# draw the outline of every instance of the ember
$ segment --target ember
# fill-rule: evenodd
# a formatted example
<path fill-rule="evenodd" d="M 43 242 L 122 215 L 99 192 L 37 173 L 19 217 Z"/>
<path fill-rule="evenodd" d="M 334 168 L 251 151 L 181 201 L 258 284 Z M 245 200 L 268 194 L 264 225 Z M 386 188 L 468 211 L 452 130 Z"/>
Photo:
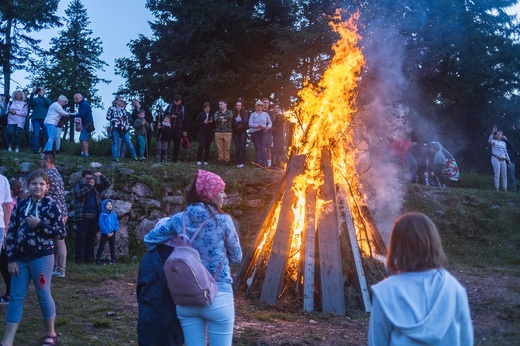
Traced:
<path fill-rule="evenodd" d="M 356 150 L 352 138 L 356 112 L 356 86 L 364 64 L 364 59 L 361 50 L 357 45 L 359 38 L 355 24 L 357 16 L 345 22 L 331 22 L 331 26 L 341 37 L 333 47 L 334 55 L 330 65 L 317 86 L 307 85 L 299 92 L 300 103 L 288 115 L 293 123 L 291 157 L 284 177 L 254 244 L 247 254 L 237 276 L 235 285 L 239 286 L 246 281 L 248 291 L 263 279 L 260 300 L 274 306 L 284 287 L 284 282 L 294 283 L 296 291 L 303 295 L 303 306 L 305 311 L 313 311 L 315 291 L 320 290 L 322 312 L 345 316 L 344 270 L 342 264 L 342 247 L 340 237 L 342 230 L 347 230 L 350 238 L 351 260 L 355 265 L 359 286 L 363 299 L 365 311 L 370 311 L 370 301 L 361 262 L 361 256 L 386 256 L 386 248 L 371 218 L 360 191 L 359 177 L 355 167 Z M 315 277 L 318 281 L 319 286 L 314 284 Z"/>

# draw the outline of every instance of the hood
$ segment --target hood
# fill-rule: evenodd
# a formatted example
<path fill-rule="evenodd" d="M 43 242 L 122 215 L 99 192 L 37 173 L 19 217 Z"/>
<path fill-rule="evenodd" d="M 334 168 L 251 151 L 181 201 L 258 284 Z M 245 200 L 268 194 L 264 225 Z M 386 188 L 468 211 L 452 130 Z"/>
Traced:
<path fill-rule="evenodd" d="M 113 202 L 111 200 L 107 199 L 106 199 L 101 202 L 101 211 L 102 213 L 106 213 L 110 212 L 106 209 L 106 205 L 109 201 L 110 202 L 112 203 L 112 207 L 114 207 Z"/>
<path fill-rule="evenodd" d="M 452 322 L 457 304 L 456 280 L 443 269 L 436 269 L 424 272 L 406 273 L 394 276 L 372 287 L 374 294 L 378 297 L 385 314 L 394 326 L 403 334 L 412 339 L 425 344 L 437 344 L 443 339 Z"/>
<path fill-rule="evenodd" d="M 213 206 L 199 202 L 200 203 L 195 203 L 188 205 L 186 212 L 188 217 L 192 223 L 199 223 L 218 213 L 218 212 Z"/>

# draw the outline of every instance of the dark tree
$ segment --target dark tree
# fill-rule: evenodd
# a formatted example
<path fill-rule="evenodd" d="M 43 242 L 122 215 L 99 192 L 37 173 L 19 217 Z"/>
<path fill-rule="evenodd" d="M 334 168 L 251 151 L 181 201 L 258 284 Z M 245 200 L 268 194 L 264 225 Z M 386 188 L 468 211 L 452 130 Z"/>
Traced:
<path fill-rule="evenodd" d="M 59 32 L 58 36 L 51 39 L 51 48 L 44 58 L 39 61 L 32 70 L 34 76 L 32 80 L 34 85 L 44 85 L 49 91 L 50 98 L 55 98 L 62 94 L 68 97 L 70 108 L 74 109 L 73 95 L 78 92 L 95 107 L 102 107 L 101 99 L 95 86 L 100 83 L 109 83 L 110 81 L 97 77 L 97 72 L 102 71 L 107 64 L 99 58 L 103 51 L 101 39 L 92 37 L 93 31 L 89 29 L 90 21 L 85 8 L 80 0 L 73 0 L 65 11 L 64 19 L 66 26 L 65 30 Z M 73 124 L 71 118 L 69 140 L 74 141 Z"/>
<path fill-rule="evenodd" d="M 33 39 L 30 34 L 31 32 L 38 31 L 55 26 L 60 26 L 59 18 L 55 14 L 58 8 L 59 0 L 38 0 L 34 1 L 22 0 L 2 0 L 0 3 L 0 59 L 2 63 L 4 82 L 4 93 L 9 94 L 11 74 L 13 71 L 27 68 L 31 60 L 31 53 L 38 52 L 42 52 L 38 46 L 40 40 Z"/>

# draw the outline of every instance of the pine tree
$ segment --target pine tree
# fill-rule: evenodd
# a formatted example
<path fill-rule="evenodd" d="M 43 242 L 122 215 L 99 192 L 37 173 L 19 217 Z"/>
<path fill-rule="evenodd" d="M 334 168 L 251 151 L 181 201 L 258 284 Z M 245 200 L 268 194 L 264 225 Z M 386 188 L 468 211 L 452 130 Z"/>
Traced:
<path fill-rule="evenodd" d="M 41 42 L 29 36 L 31 32 L 61 25 L 58 18 L 55 14 L 58 8 L 59 0 L 2 0 L 0 3 L 0 59 L 2 63 L 4 82 L 4 93 L 9 94 L 11 74 L 13 71 L 26 68 L 27 64 L 31 62 L 31 52 L 42 52 L 38 45 Z"/>
<path fill-rule="evenodd" d="M 66 16 L 64 20 L 66 24 L 65 30 L 60 31 L 57 37 L 51 38 L 51 47 L 46 57 L 42 58 L 33 70 L 34 77 L 32 81 L 34 85 L 44 85 L 47 89 L 51 98 L 55 98 L 62 94 L 68 97 L 70 108 L 74 109 L 73 98 L 74 93 L 81 93 L 83 97 L 89 101 L 92 106 L 102 107 L 101 99 L 96 88 L 97 83 L 109 83 L 109 81 L 98 77 L 96 71 L 102 71 L 107 64 L 99 58 L 103 51 L 101 38 L 92 38 L 93 31 L 89 29 L 90 21 L 85 8 L 80 0 L 73 0 L 65 11 Z M 71 118 L 69 140 L 74 141 L 73 124 Z"/>

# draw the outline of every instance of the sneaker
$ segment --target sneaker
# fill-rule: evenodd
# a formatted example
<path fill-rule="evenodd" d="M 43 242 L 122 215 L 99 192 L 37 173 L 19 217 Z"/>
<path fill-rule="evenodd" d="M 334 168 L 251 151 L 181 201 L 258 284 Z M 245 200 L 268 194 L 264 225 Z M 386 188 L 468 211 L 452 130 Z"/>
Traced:
<path fill-rule="evenodd" d="M 169 162 L 167 160 L 163 160 L 163 161 L 161 162 L 165 164 Z"/>
<path fill-rule="evenodd" d="M 202 164 L 201 161 L 197 161 L 197 163 L 195 163 L 199 166 Z"/>
<path fill-rule="evenodd" d="M 118 161 L 119 163 L 119 159 L 118 158 L 114 158 L 113 160 L 112 158 L 112 161 L 117 163 Z"/>
<path fill-rule="evenodd" d="M 146 161 L 147 160 L 145 156 L 141 156 L 140 158 L 139 156 L 139 160 L 142 161 Z"/>
<path fill-rule="evenodd" d="M 207 166 L 209 165 L 208 162 L 204 162 L 204 165 Z"/>
<path fill-rule="evenodd" d="M 65 276 L 65 274 L 57 270 L 53 272 L 52 275 L 53 277 L 64 278 Z"/>
<path fill-rule="evenodd" d="M 239 168 L 243 168 L 244 166 L 244 164 L 239 164 L 235 167 Z"/>
<path fill-rule="evenodd" d="M 19 148 L 15 148 L 15 153 L 19 153 L 20 149 L 19 151 Z"/>
<path fill-rule="evenodd" d="M 133 158 L 133 161 L 139 161 L 139 156 L 138 158 L 137 156 Z"/>
<path fill-rule="evenodd" d="M 10 152 L 12 152 L 12 150 L 10 146 L 9 146 L 7 150 Z"/>

